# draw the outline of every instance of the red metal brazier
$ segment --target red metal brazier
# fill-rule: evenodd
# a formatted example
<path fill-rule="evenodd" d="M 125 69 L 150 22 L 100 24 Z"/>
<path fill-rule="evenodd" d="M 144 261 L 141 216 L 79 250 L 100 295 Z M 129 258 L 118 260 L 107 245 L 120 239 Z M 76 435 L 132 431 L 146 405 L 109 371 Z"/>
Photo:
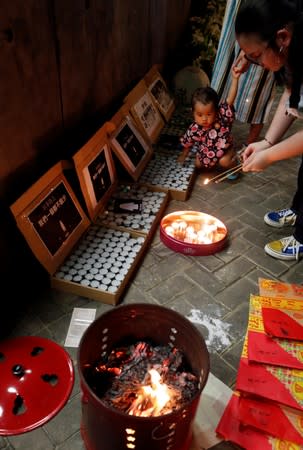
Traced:
<path fill-rule="evenodd" d="M 82 395 L 82 410 L 81 433 L 87 450 L 188 450 L 191 444 L 192 436 L 192 427 L 202 391 L 207 381 L 209 370 L 209 354 L 204 339 L 197 329 L 188 319 L 176 312 L 158 305 L 140 304 L 132 304 L 118 307 L 103 314 L 88 327 L 81 340 L 78 352 L 78 366 Z M 181 408 L 177 408 L 172 412 L 154 417 L 145 417 L 129 415 L 107 405 L 92 389 L 85 376 L 87 366 L 98 359 L 102 354 L 108 355 L 117 343 L 130 336 L 134 337 L 139 340 L 151 339 L 158 345 L 168 345 L 172 348 L 178 348 L 185 355 L 193 374 L 198 378 L 198 390 L 190 401 L 185 402 Z"/>

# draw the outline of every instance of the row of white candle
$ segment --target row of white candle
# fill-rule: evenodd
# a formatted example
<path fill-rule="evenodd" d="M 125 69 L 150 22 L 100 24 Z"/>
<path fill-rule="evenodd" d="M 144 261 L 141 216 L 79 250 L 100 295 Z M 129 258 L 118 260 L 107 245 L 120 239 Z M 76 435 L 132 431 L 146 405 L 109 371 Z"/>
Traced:
<path fill-rule="evenodd" d="M 151 228 L 155 220 L 157 215 L 162 207 L 166 194 L 165 192 L 154 192 L 150 191 L 144 186 L 131 186 L 127 189 L 122 186 L 119 188 L 115 194 L 115 198 L 124 199 L 136 199 L 142 201 L 142 213 L 117 213 L 114 211 L 115 205 L 115 199 L 110 199 L 107 208 L 107 210 L 98 217 L 98 221 L 102 222 L 105 225 L 114 226 L 131 229 L 138 231 L 148 232 Z"/>
<path fill-rule="evenodd" d="M 141 236 L 136 237 L 132 237 L 130 233 L 101 227 L 94 225 L 89 228 L 88 232 L 68 258 L 55 274 L 56 278 L 81 284 L 81 285 L 94 288 L 113 293 L 117 291 L 128 273 L 135 259 L 142 248 L 145 238 Z"/>
<path fill-rule="evenodd" d="M 156 154 L 155 156 L 148 164 L 140 178 L 140 181 L 152 185 L 162 186 L 165 188 L 184 191 L 188 189 L 191 176 L 195 169 L 195 164 L 193 159 L 189 158 L 185 161 L 184 165 L 182 165 L 177 162 L 176 155 L 164 154 Z"/>

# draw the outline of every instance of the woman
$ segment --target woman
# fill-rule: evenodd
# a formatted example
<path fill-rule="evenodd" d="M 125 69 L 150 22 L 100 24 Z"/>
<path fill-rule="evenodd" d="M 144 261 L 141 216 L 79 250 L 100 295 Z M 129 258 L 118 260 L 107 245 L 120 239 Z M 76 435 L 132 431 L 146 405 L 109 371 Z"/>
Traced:
<path fill-rule="evenodd" d="M 243 153 L 243 171 L 261 171 L 276 161 L 283 160 L 303 154 L 303 129 L 280 142 L 280 140 L 286 131 L 298 115 L 297 109 L 300 97 L 300 87 L 303 76 L 303 17 L 294 1 L 285 0 L 246 0 L 241 6 L 238 12 L 235 23 L 236 38 L 241 48 L 250 62 L 260 65 L 266 69 L 276 72 L 284 68 L 285 80 L 285 88 L 271 124 L 263 140 L 259 142 L 250 144 Z M 294 234 L 269 243 L 265 247 L 265 252 L 273 257 L 284 260 L 298 260 L 303 254 L 303 159 L 298 174 L 298 186 L 290 208 L 280 210 L 267 213 L 264 218 L 266 223 L 275 227 L 294 225 Z"/>
<path fill-rule="evenodd" d="M 235 102 L 236 119 L 241 122 L 250 124 L 249 134 L 246 140 L 246 144 L 254 142 L 258 139 L 264 125 L 267 121 L 274 97 L 275 93 L 275 78 L 274 73 L 254 64 L 250 64 L 247 70 L 240 79 L 238 93 Z M 240 54 L 241 50 L 235 41 L 235 35 L 234 28 L 236 15 L 242 0 L 227 0 L 223 22 L 211 80 L 211 87 L 217 91 L 221 99 L 225 99 L 228 93 L 231 82 L 231 68 L 235 61 L 238 67 L 241 59 Z"/>

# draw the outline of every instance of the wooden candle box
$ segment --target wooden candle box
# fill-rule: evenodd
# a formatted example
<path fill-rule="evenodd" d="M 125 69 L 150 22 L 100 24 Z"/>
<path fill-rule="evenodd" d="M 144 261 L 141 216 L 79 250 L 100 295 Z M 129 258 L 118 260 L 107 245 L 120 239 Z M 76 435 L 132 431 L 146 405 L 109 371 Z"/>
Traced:
<path fill-rule="evenodd" d="M 139 129 L 147 141 L 153 144 L 157 141 L 161 131 L 165 123 L 163 118 L 152 95 L 149 90 L 143 78 L 137 84 L 125 98 L 125 105 L 136 123 Z"/>
<path fill-rule="evenodd" d="M 107 124 L 108 130 L 109 142 L 113 151 L 124 166 L 130 176 L 140 185 L 151 191 L 168 193 L 171 198 L 178 200 L 184 201 L 188 198 L 194 182 L 196 174 L 194 158 L 188 158 L 183 165 L 177 162 L 177 155 L 172 152 L 160 152 L 154 151 L 154 148 L 141 133 L 134 120 L 129 113 L 129 105 L 124 104 L 116 113 Z M 133 148 L 133 142 L 136 142 L 136 154 L 146 155 L 144 158 L 144 163 L 139 170 L 131 163 L 130 159 L 134 153 Z M 127 144 L 124 143 L 120 136 L 127 135 Z M 127 129 L 125 133 L 121 133 L 125 128 Z M 138 163 L 139 168 L 141 163 Z"/>
<path fill-rule="evenodd" d="M 151 95 L 153 99 L 165 121 L 165 123 L 169 121 L 174 111 L 176 106 L 174 98 L 172 94 L 169 90 L 167 85 L 160 73 L 157 65 L 154 65 L 143 78 Z"/>
<path fill-rule="evenodd" d="M 98 215 L 103 213 L 107 204 L 118 185 L 116 174 L 104 127 L 73 157 L 90 218 L 86 215 L 64 174 L 62 162 L 57 163 L 15 202 L 11 207 L 18 226 L 36 257 L 50 274 L 51 285 L 55 288 L 113 305 L 117 304 L 135 271 L 149 244 L 151 234 L 156 225 L 152 223 L 149 232 L 140 232 L 121 226 L 113 227 L 105 225 L 97 220 Z M 167 196 L 159 206 L 159 210 L 155 217 L 155 222 L 159 220 L 166 205 Z"/>
<path fill-rule="evenodd" d="M 124 232 L 134 232 L 149 239 L 154 232 L 162 216 L 169 198 L 166 192 L 154 192 L 134 182 L 125 184 L 118 181 L 110 147 L 108 139 L 108 124 L 105 124 L 73 157 L 81 188 L 89 215 L 92 222 L 107 227 Z M 151 150 L 138 132 L 131 118 L 124 115 L 120 117 L 119 126 L 116 131 L 115 140 L 118 147 L 113 147 L 118 151 L 123 148 L 120 154 L 122 164 L 134 180 L 138 178 L 151 156 Z"/>

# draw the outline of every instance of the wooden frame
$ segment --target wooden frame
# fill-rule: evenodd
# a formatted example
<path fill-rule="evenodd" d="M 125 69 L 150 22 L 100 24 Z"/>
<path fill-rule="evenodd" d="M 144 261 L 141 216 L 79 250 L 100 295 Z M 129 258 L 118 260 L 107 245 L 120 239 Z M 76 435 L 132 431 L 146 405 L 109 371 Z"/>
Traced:
<path fill-rule="evenodd" d="M 141 80 L 129 94 L 125 99 L 125 102 L 130 112 L 141 131 L 152 143 L 156 143 L 160 133 L 165 124 L 165 123 L 153 98 L 148 89 L 145 81 Z"/>
<path fill-rule="evenodd" d="M 126 104 L 113 116 L 110 122 L 107 123 L 110 144 L 112 149 L 124 167 L 132 178 L 136 181 L 138 180 L 142 172 L 145 168 L 152 155 L 152 148 L 146 141 L 140 132 L 131 116 L 127 112 Z"/>
<path fill-rule="evenodd" d="M 80 238 L 89 226 L 90 222 L 86 216 L 63 173 L 63 167 L 61 161 L 54 166 L 17 200 L 10 208 L 15 217 L 17 225 L 29 244 L 34 254 L 40 262 L 50 274 L 54 274 L 59 265 L 64 261 Z"/>
<path fill-rule="evenodd" d="M 92 221 L 95 221 L 96 217 L 103 211 L 117 184 L 116 172 L 107 136 L 107 128 L 104 124 L 97 132 L 73 157 L 77 174 L 80 182 L 81 189 L 83 193 L 89 215 Z"/>
<path fill-rule="evenodd" d="M 144 79 L 149 90 L 160 112 L 163 116 L 166 121 L 169 121 L 176 107 L 174 98 L 170 92 L 163 78 L 159 72 L 155 64 L 145 76 Z"/>

